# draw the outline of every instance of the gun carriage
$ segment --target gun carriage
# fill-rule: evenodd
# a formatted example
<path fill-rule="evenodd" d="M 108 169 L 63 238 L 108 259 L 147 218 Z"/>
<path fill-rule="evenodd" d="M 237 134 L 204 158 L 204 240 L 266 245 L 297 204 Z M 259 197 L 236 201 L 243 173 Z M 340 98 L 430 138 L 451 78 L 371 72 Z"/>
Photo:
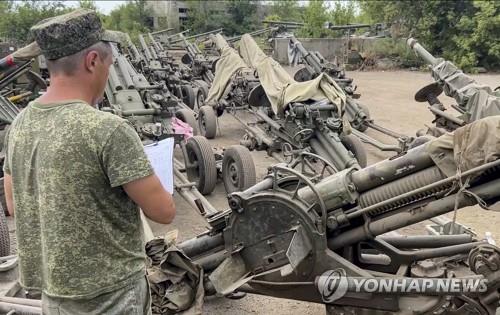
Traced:
<path fill-rule="evenodd" d="M 318 92 L 305 96 L 305 92 L 292 101 L 283 105 L 283 110 L 276 110 L 271 103 L 266 90 L 275 88 L 267 84 L 263 84 L 261 77 L 266 75 L 272 71 L 280 71 L 268 77 L 283 78 L 283 82 L 276 89 L 286 93 L 286 89 L 293 80 L 271 57 L 267 60 L 273 65 L 266 68 L 250 67 L 226 41 L 221 34 L 212 36 L 212 40 L 221 52 L 215 79 L 205 106 L 200 109 L 199 122 L 201 133 L 210 138 L 215 136 L 215 130 L 207 129 L 204 125 L 204 112 L 221 114 L 225 111 L 230 112 L 244 127 L 247 133 L 241 143 L 251 150 L 265 150 L 279 161 L 283 161 L 280 151 L 290 163 L 301 152 L 305 150 L 313 154 L 307 157 L 314 159 L 318 156 L 327 161 L 338 171 L 357 164 L 366 166 L 366 153 L 360 141 L 352 135 L 345 135 L 343 131 L 343 123 L 341 113 L 335 103 L 331 102 L 323 92 Z M 267 58 L 249 35 L 243 35 L 245 49 L 252 50 L 246 55 L 257 55 Z M 235 112 L 242 109 L 252 114 L 255 119 L 251 121 L 239 117 Z M 309 91 L 320 91 L 319 85 L 325 84 L 325 89 L 334 88 L 335 83 L 330 81 L 326 83 L 318 83 L 317 87 L 312 87 Z M 331 97 L 337 96 L 343 97 L 343 93 L 338 86 L 336 92 L 329 92 Z M 298 91 L 302 88 L 297 85 L 289 89 Z"/>
<path fill-rule="evenodd" d="M 294 79 L 299 82 L 307 81 L 315 78 L 322 73 L 326 73 L 336 81 L 342 88 L 346 94 L 346 116 L 350 123 L 354 128 L 353 133 L 363 141 L 383 151 L 391 151 L 400 152 L 405 151 L 413 139 L 388 129 L 375 123 L 371 117 L 367 106 L 355 100 L 361 95 L 355 93 L 356 87 L 353 83 L 353 79 L 346 77 L 344 69 L 336 62 L 327 62 L 323 56 L 317 51 L 308 51 L 296 37 L 292 35 L 289 38 L 289 58 L 291 64 L 296 65 L 301 59 L 305 66 L 294 74 Z M 397 140 L 399 144 L 393 145 L 383 143 L 363 133 L 363 132 L 370 128 Z"/>
<path fill-rule="evenodd" d="M 211 229 L 195 238 L 177 245 L 193 262 L 203 268 L 205 277 L 201 278 L 206 295 L 218 294 L 223 295 L 236 291 L 325 304 L 327 314 L 495 314 L 499 302 L 500 274 L 500 248 L 460 230 L 444 235 L 423 235 L 403 236 L 393 231 L 479 202 L 483 208 L 496 202 L 500 196 L 499 160 L 486 160 L 486 156 L 496 150 L 470 138 L 464 139 L 466 133 L 495 138 L 500 121 L 497 117 L 489 117 L 456 130 L 454 135 L 447 135 L 410 150 L 399 157 L 382 161 L 363 169 L 355 166 L 328 176 L 308 176 L 282 164 L 275 165 L 264 180 L 245 191 L 231 194 L 228 199 L 230 209 L 209 220 Z M 394 287 L 392 292 L 367 290 L 354 292 L 354 288 L 339 284 L 347 277 L 377 283 L 383 279 L 430 281 L 445 281 L 457 277 L 461 279 L 483 279 L 486 284 L 481 291 L 469 292 L 463 287 L 454 292 L 445 292 L 438 289 L 423 291 L 405 291 L 402 286 Z M 485 150 L 485 154 L 473 162 L 456 159 L 456 147 L 466 151 Z M 445 164 L 442 156 L 449 157 Z M 481 211 L 471 207 L 468 211 Z"/>

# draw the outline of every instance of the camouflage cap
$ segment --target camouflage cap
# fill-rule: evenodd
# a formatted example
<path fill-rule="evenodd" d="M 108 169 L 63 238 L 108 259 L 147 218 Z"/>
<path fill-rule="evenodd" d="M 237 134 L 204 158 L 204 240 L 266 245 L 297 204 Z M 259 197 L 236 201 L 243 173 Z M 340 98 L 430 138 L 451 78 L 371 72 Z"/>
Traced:
<path fill-rule="evenodd" d="M 69 13 L 43 20 L 32 27 L 31 31 L 42 52 L 46 58 L 52 60 L 57 59 L 74 54 L 101 41 L 119 42 L 114 33 L 103 29 L 101 21 L 98 15 L 94 11 L 85 9 L 78 9 Z"/>

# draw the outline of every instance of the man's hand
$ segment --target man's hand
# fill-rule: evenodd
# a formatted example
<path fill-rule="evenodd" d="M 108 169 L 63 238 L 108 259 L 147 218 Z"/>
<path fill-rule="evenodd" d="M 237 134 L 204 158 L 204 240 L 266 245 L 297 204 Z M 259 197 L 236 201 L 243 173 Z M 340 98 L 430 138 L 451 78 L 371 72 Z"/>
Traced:
<path fill-rule="evenodd" d="M 123 185 L 124 190 L 133 201 L 137 203 L 147 217 L 153 221 L 164 224 L 168 224 L 171 223 L 175 216 L 176 211 L 174 202 L 171 194 L 164 189 L 156 175 L 151 175 Z"/>
<path fill-rule="evenodd" d="M 4 175 L 4 188 L 6 201 L 8 213 L 12 216 L 14 216 L 14 205 L 13 201 L 12 184 L 12 179 L 11 175 L 5 174 Z"/>

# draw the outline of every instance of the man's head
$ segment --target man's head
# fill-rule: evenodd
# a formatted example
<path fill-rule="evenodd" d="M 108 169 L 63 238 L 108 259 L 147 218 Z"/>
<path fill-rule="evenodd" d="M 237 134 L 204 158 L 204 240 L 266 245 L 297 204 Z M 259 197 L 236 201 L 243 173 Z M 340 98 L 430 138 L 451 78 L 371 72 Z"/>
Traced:
<path fill-rule="evenodd" d="M 47 66 L 52 79 L 75 80 L 82 83 L 88 91 L 90 97 L 95 101 L 102 97 L 112 60 L 112 51 L 110 43 L 119 41 L 114 33 L 104 30 L 97 14 L 90 10 L 79 9 L 67 14 L 47 19 L 42 21 L 31 28 L 34 37 L 47 61 Z"/>

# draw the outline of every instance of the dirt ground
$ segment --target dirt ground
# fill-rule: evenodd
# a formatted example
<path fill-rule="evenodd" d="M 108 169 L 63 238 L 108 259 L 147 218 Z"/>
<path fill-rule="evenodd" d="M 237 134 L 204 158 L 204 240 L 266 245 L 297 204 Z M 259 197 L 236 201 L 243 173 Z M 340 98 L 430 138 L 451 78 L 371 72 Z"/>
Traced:
<path fill-rule="evenodd" d="M 387 71 L 385 72 L 349 72 L 349 76 L 353 77 L 358 87 L 357 91 L 362 94 L 360 101 L 368 106 L 372 116 L 377 123 L 404 134 L 412 135 L 426 124 L 430 124 L 433 117 L 427 109 L 425 104 L 414 102 L 413 97 L 415 92 L 419 89 L 432 81 L 429 73 L 404 71 Z M 251 314 L 264 314 L 283 315 L 298 314 L 302 315 L 313 314 L 324 314 L 324 307 L 318 304 L 273 298 L 249 294 L 241 300 L 233 300 L 212 297 L 207 299 L 204 308 L 204 314 L 232 314 L 236 315 Z M 199 215 L 181 198 L 177 195 L 176 199 L 177 209 L 177 216 L 172 226 L 160 226 L 152 223 L 153 230 L 157 234 L 161 234 L 172 229 L 178 229 L 180 240 L 185 240 L 205 230 L 207 226 Z M 458 215 L 459 221 L 473 228 L 481 237 L 487 231 L 492 232 L 496 240 L 500 240 L 500 231 L 497 227 L 500 223 L 500 212 L 484 211 L 477 207 L 470 207 L 459 211 Z M 219 120 L 221 135 L 211 141 L 214 147 L 222 147 L 238 143 L 244 134 L 242 126 L 233 118 L 225 113 Z M 258 173 L 258 178 L 262 178 L 266 173 L 267 167 L 275 163 L 275 159 L 270 158 L 263 152 L 252 152 Z M 216 191 L 206 198 L 218 209 L 226 209 L 227 205 L 223 186 L 220 182 Z M 474 77 L 481 83 L 494 87 L 500 85 L 500 75 L 479 75 Z M 367 146 L 369 153 L 369 165 L 392 155 Z M 369 130 L 368 134 L 380 140 L 391 141 L 391 139 Z M 442 96 L 441 100 L 448 105 L 452 103 L 452 99 Z M 288 69 L 291 73 L 294 69 Z"/>

